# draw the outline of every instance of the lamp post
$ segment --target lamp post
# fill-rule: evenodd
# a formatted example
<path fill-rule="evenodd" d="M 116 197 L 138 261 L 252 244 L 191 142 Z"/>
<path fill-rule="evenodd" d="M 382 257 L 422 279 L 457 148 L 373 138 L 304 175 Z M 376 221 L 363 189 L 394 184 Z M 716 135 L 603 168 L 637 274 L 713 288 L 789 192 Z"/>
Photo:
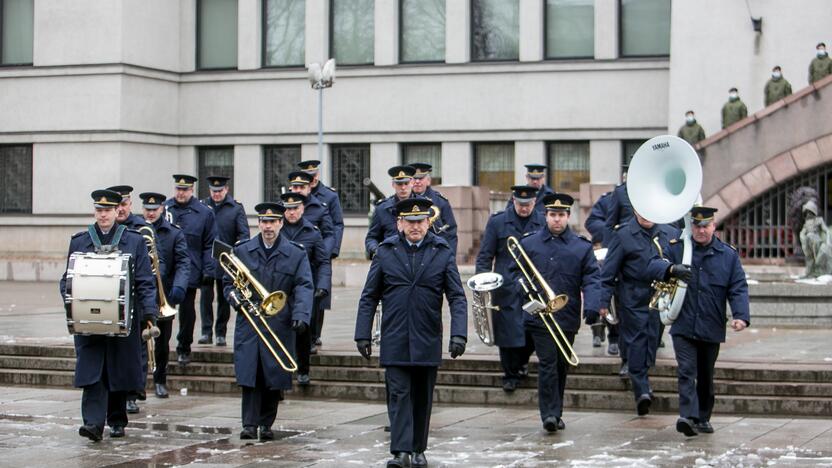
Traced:
<path fill-rule="evenodd" d="M 322 126 L 323 100 L 323 90 L 332 86 L 334 82 L 335 74 L 335 59 L 328 59 L 322 67 L 320 63 L 313 63 L 308 66 L 308 77 L 312 88 L 318 90 L 318 110 L 317 114 L 318 132 L 318 160 L 323 162 L 323 130 Z"/>

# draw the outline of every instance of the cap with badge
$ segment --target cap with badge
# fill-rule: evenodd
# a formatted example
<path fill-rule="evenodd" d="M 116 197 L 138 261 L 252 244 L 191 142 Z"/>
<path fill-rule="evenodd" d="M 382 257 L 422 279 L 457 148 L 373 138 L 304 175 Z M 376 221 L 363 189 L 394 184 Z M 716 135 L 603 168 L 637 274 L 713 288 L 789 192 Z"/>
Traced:
<path fill-rule="evenodd" d="M 395 183 L 406 183 L 410 181 L 416 173 L 416 169 L 411 166 L 395 166 L 388 169 L 388 173 Z"/>
<path fill-rule="evenodd" d="M 118 206 L 122 200 L 122 195 L 115 191 L 107 189 L 103 189 L 101 190 L 96 190 L 91 193 L 91 197 L 96 208 L 112 208 Z"/>
<path fill-rule="evenodd" d="M 527 204 L 535 200 L 537 195 L 538 189 L 534 187 L 526 185 L 516 185 L 511 187 L 513 198 L 515 201 L 521 204 Z"/>
<path fill-rule="evenodd" d="M 118 193 L 122 196 L 122 199 L 130 198 L 132 191 L 134 190 L 132 186 L 126 185 L 119 185 L 115 186 L 112 186 L 105 189 Z"/>
<path fill-rule="evenodd" d="M 154 192 L 144 192 L 138 195 L 141 199 L 143 208 L 151 210 L 158 209 L 161 205 L 166 199 L 166 196 L 162 194 Z"/>
<path fill-rule="evenodd" d="M 714 214 L 719 210 L 716 208 L 701 206 L 695 206 L 690 210 L 692 222 L 697 225 L 703 227 L 709 225 L 714 219 Z"/>
<path fill-rule="evenodd" d="M 210 191 L 219 191 L 227 187 L 228 183 L 230 179 L 229 177 L 221 176 L 209 176 L 205 178 L 207 179 L 209 186 Z"/>
<path fill-rule="evenodd" d="M 568 194 L 562 193 L 552 193 L 543 197 L 542 201 L 547 211 L 564 211 L 571 212 L 571 208 L 574 203 L 574 198 Z"/>
<path fill-rule="evenodd" d="M 530 178 L 537 179 L 544 177 L 547 166 L 540 164 L 529 164 L 525 165 L 527 170 L 527 174 Z"/>
<path fill-rule="evenodd" d="M 397 203 L 395 207 L 397 216 L 405 220 L 412 221 L 417 221 L 425 219 L 430 216 L 430 209 L 433 204 L 431 200 L 424 198 L 408 198 Z"/>
<path fill-rule="evenodd" d="M 319 169 L 321 162 L 318 160 L 308 160 L 304 161 L 300 161 L 297 165 L 301 170 L 309 174 L 313 175 L 317 173 Z"/>
<path fill-rule="evenodd" d="M 409 164 L 409 166 L 413 167 L 415 170 L 413 177 L 416 179 L 421 179 L 427 176 L 431 175 L 432 169 L 432 165 L 425 163 L 418 162 Z"/>
<path fill-rule="evenodd" d="M 289 174 L 289 181 L 290 185 L 295 186 L 300 186 L 307 185 L 311 183 L 313 179 L 312 175 L 309 174 L 303 171 L 294 171 Z"/>
<path fill-rule="evenodd" d="M 287 192 L 280 195 L 280 197 L 285 208 L 294 208 L 303 205 L 305 202 L 307 197 L 300 193 Z"/>
<path fill-rule="evenodd" d="M 175 184 L 174 184 L 176 188 L 187 189 L 192 188 L 199 178 L 184 174 L 174 174 L 173 177 Z"/>
<path fill-rule="evenodd" d="M 258 214 L 258 219 L 282 220 L 284 215 L 285 210 L 284 206 L 278 203 L 272 202 L 264 202 L 259 204 L 254 207 L 255 210 Z"/>

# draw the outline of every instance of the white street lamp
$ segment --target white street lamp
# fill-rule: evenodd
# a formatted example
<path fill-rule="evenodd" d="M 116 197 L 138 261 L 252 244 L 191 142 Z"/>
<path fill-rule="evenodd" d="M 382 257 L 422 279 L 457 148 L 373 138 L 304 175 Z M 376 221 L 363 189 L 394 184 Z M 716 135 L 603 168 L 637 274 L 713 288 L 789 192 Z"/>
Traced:
<path fill-rule="evenodd" d="M 323 162 L 323 136 L 322 121 L 323 99 L 323 90 L 332 86 L 335 78 L 335 67 L 336 69 L 335 59 L 328 59 L 322 67 L 320 63 L 313 63 L 308 66 L 308 77 L 312 88 L 318 90 L 318 160 Z"/>

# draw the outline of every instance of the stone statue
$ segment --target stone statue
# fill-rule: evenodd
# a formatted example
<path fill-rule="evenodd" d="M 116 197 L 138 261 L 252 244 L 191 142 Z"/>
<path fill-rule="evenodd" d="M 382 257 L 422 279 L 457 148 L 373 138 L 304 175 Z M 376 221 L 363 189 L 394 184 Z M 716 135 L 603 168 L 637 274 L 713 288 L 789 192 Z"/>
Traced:
<path fill-rule="evenodd" d="M 823 218 L 818 216 L 818 207 L 814 200 L 809 200 L 802 206 L 803 222 L 799 237 L 805 257 L 805 277 L 817 277 L 832 274 L 832 239 L 828 228 Z"/>

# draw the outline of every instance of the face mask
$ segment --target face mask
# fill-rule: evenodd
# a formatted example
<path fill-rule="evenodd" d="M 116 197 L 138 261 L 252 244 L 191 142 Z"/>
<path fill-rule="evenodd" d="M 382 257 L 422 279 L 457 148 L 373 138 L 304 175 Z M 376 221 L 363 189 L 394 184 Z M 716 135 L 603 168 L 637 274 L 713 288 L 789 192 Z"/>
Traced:
<path fill-rule="evenodd" d="M 818 58 L 822 58 L 826 56 L 826 51 L 823 49 L 818 49 L 817 52 L 817 56 Z"/>
<path fill-rule="evenodd" d="M 730 93 L 729 96 L 729 100 L 734 101 L 738 99 L 738 95 L 735 93 Z"/>
<path fill-rule="evenodd" d="M 695 123 L 696 120 L 694 116 L 686 116 L 686 121 L 688 124 L 692 124 Z"/>
<path fill-rule="evenodd" d="M 776 79 L 774 80 L 780 79 L 782 75 L 781 72 L 777 71 L 776 71 L 772 73 L 772 78 Z"/>

